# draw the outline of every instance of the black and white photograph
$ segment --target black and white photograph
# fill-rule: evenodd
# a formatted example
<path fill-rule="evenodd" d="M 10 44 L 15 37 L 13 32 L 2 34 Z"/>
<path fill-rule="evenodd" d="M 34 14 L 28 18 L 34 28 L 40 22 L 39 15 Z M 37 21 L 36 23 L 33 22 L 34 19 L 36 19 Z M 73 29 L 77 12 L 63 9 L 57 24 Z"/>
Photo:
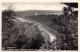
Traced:
<path fill-rule="evenodd" d="M 63 2 L 47 3 L 26 3 L 28 2 L 24 3 L 12 3 L 8 2 L 10 3 L 3 2 L 2 5 L 2 43 L 1 48 L 2 46 L 2 51 L 65 51 L 63 50 L 72 51 L 78 51 L 78 2 Z"/>

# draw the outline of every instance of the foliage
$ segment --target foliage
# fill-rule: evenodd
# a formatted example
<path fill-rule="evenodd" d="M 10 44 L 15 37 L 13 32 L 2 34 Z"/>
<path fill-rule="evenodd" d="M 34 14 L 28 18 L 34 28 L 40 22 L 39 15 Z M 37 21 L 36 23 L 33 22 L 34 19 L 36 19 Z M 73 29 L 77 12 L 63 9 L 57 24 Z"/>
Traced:
<path fill-rule="evenodd" d="M 3 11 L 2 12 L 2 38 L 3 36 L 2 41 L 3 39 L 2 43 L 3 42 L 8 39 L 9 39 L 9 37 L 11 33 L 11 31 L 10 33 L 11 29 L 14 25 L 14 21 L 12 19 L 16 18 L 13 16 L 15 16 L 15 12 L 12 10 L 5 10 Z"/>
<path fill-rule="evenodd" d="M 13 19 L 16 20 L 14 16 L 15 16 L 15 12 L 11 10 L 6 10 L 2 12 L 2 44 L 3 48 L 7 49 L 5 48 L 8 47 L 16 47 L 18 49 L 40 49 L 41 45 L 42 47 L 42 49 L 53 50 L 78 50 L 78 20 L 77 22 L 78 18 L 78 11 L 73 11 L 73 13 L 71 8 L 64 8 L 63 12 L 65 12 L 61 15 L 52 15 L 54 14 L 48 15 L 43 15 L 31 16 L 27 17 L 28 19 L 33 20 L 42 24 L 55 30 L 55 32 L 56 30 L 58 34 L 56 34 L 56 40 L 52 42 L 54 43 L 47 42 L 49 43 L 44 45 L 42 45 L 46 42 L 44 42 L 44 38 L 41 34 L 41 33 L 38 28 L 37 26 L 32 23 L 22 22 L 20 21 L 14 22 Z M 71 14 L 68 13 L 71 12 Z"/>
<path fill-rule="evenodd" d="M 66 4 L 66 5 L 71 7 L 78 8 L 78 3 L 64 3 L 62 4 Z"/>
<path fill-rule="evenodd" d="M 41 35 L 41 32 L 39 31 L 38 27 L 32 23 L 28 23 L 28 22 L 21 22 L 21 21 L 16 21 L 16 22 L 12 20 L 16 20 L 14 13 L 16 12 L 12 11 L 12 10 L 6 10 L 2 12 L 2 47 L 6 50 L 6 49 L 9 49 L 9 48 L 6 47 L 14 47 L 14 48 L 12 48 L 12 49 L 40 49 L 41 46 L 42 46 L 43 43 L 44 43 L 44 37 Z M 10 49 L 11 49 L 11 48 Z"/>
<path fill-rule="evenodd" d="M 63 50 L 78 50 L 78 24 L 77 17 L 75 17 L 79 14 L 76 15 L 74 12 L 70 14 L 66 13 L 68 14 L 66 16 L 63 12 L 63 15 L 61 15 L 58 17 L 53 19 L 53 23 L 54 21 L 56 23 L 58 27 L 57 28 L 58 36 L 57 34 L 58 39 L 56 41 L 56 46 L 57 48 L 56 49 L 60 50 L 58 49 Z M 68 12 L 68 11 L 67 10 L 67 12 Z M 54 43 L 53 42 L 53 44 L 54 44 Z"/>

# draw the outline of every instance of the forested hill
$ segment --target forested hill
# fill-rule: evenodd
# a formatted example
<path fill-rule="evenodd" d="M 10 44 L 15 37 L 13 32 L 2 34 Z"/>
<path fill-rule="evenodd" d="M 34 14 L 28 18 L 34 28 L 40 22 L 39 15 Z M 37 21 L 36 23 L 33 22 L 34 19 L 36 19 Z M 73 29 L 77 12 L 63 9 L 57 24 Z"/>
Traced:
<path fill-rule="evenodd" d="M 40 15 L 46 15 L 51 14 L 60 15 L 64 12 L 60 11 L 56 11 L 48 10 L 28 10 L 26 11 L 16 11 L 16 15 L 19 16 L 27 16 Z"/>

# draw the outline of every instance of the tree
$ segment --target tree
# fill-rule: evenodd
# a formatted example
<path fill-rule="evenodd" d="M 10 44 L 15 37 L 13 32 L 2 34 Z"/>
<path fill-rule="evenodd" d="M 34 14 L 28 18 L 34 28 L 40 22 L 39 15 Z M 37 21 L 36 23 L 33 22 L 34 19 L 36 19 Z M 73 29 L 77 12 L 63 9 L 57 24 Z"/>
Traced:
<path fill-rule="evenodd" d="M 68 14 L 72 14 L 73 11 L 74 13 L 74 9 L 72 8 L 78 8 L 78 3 L 62 3 L 60 4 L 64 4 L 68 6 L 69 7 L 65 7 L 63 8 L 64 14 L 67 13 Z"/>
<path fill-rule="evenodd" d="M 61 4 L 65 4 L 70 7 L 77 8 L 78 8 L 78 3 L 63 3 Z"/>

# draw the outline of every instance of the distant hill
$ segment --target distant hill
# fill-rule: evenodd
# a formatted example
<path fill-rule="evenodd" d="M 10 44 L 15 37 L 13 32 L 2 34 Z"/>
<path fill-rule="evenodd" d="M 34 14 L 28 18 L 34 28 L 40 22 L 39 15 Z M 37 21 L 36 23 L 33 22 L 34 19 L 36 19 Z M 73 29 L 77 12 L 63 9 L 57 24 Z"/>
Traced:
<path fill-rule="evenodd" d="M 27 16 L 40 15 L 47 15 L 52 14 L 59 15 L 63 13 L 62 11 L 58 11 L 46 10 L 28 10 L 26 11 L 16 11 L 16 15 L 19 16 Z"/>

